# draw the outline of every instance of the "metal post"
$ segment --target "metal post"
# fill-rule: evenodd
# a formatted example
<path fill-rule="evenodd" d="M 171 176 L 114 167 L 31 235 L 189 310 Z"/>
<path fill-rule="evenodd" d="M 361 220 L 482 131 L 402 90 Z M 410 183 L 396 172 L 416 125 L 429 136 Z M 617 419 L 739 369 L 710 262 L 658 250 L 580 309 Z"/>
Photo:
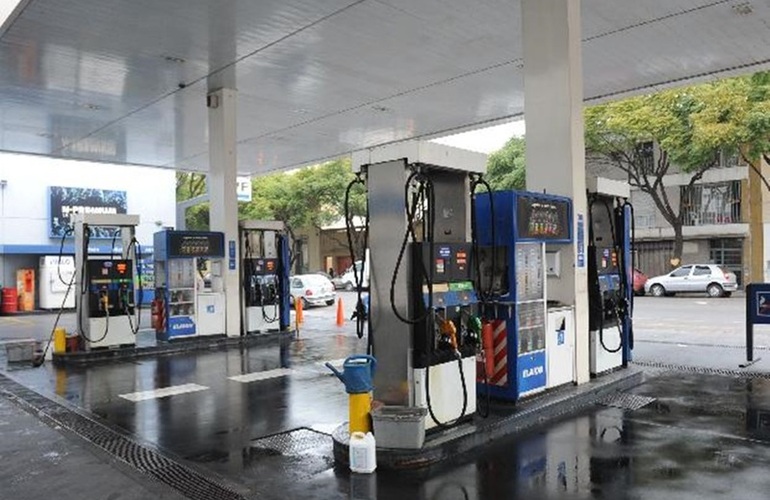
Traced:
<path fill-rule="evenodd" d="M 754 358 L 754 325 L 758 323 L 763 324 L 770 324 L 770 315 L 767 314 L 764 304 L 770 294 L 770 285 L 763 283 L 751 283 L 746 286 L 745 313 L 746 343 L 746 362 L 739 365 L 740 368 L 746 368 L 758 362 L 761 358 Z"/>

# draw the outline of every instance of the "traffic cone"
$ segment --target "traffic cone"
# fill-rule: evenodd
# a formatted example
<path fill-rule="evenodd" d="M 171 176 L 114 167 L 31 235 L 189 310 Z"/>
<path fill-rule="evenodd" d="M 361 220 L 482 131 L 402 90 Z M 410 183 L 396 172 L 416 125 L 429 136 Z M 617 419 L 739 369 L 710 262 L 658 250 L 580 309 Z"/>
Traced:
<path fill-rule="evenodd" d="M 344 318 L 343 303 L 342 298 L 338 298 L 338 302 L 336 320 L 336 324 L 338 327 L 343 326 L 345 321 Z"/>
<path fill-rule="evenodd" d="M 296 314 L 295 320 L 297 324 L 303 324 L 304 322 L 303 309 L 303 303 L 301 298 L 297 297 L 295 301 L 295 316 Z"/>

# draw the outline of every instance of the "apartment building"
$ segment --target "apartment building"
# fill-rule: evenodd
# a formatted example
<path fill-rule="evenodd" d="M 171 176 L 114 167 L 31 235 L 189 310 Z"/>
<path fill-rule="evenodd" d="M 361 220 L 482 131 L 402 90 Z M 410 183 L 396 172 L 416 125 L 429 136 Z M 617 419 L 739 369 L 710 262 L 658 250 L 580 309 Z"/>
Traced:
<path fill-rule="evenodd" d="M 674 164 L 662 181 L 670 204 L 676 212 L 682 200 L 683 228 L 684 241 L 682 263 L 712 263 L 721 265 L 735 273 L 741 285 L 753 281 L 764 281 L 770 269 L 770 249 L 765 245 L 770 217 L 770 195 L 759 174 L 742 160 L 738 154 L 718 154 L 716 166 L 706 171 L 702 178 L 692 186 L 687 186 L 693 174 L 681 172 Z M 650 196 L 637 188 L 631 188 L 631 198 L 635 211 L 635 250 L 636 266 L 649 276 L 661 274 L 671 269 L 671 259 L 674 242 L 674 231 Z M 590 161 L 590 154 L 586 164 L 589 174 L 627 180 L 627 174 L 615 167 L 609 167 Z M 639 145 L 652 169 L 659 159 L 660 151 L 653 143 Z M 770 168 L 763 162 L 757 166 L 766 178 L 770 175 Z"/>

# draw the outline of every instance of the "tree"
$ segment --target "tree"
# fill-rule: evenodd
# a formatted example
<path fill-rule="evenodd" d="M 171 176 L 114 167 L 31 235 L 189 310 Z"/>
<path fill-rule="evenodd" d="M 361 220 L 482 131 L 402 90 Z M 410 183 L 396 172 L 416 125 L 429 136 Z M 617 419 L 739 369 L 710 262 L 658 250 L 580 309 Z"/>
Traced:
<path fill-rule="evenodd" d="M 278 173 L 252 178 L 252 201 L 239 203 L 239 219 L 278 220 L 284 222 L 295 247 L 297 229 L 319 228 L 337 220 L 345 214 L 344 197 L 347 186 L 354 177 L 349 159 L 340 159 L 289 173 Z M 183 201 L 206 193 L 205 176 L 201 174 L 187 173 L 177 173 L 177 201 Z M 188 229 L 204 230 L 209 228 L 209 205 L 207 201 L 187 209 L 186 220 Z M 356 185 L 350 195 L 350 211 L 352 215 L 365 215 L 366 200 L 363 185 Z M 361 247 L 360 234 L 356 232 L 354 244 Z M 357 254 L 363 249 L 359 248 Z"/>
<path fill-rule="evenodd" d="M 721 102 L 721 107 L 705 108 L 693 115 L 693 123 L 701 140 L 734 153 L 739 152 L 744 161 L 751 167 L 770 191 L 770 184 L 757 165 L 761 159 L 770 165 L 770 72 L 759 72 L 750 76 L 724 80 L 718 84 L 706 85 L 702 88 L 706 100 Z"/>
<path fill-rule="evenodd" d="M 525 188 L 525 142 L 524 138 L 514 136 L 506 142 L 503 148 L 491 154 L 488 159 L 486 179 L 489 183 L 493 190 L 520 190 Z"/>
<path fill-rule="evenodd" d="M 727 80 L 660 92 L 587 108 L 585 112 L 585 130 L 587 160 L 593 163 L 617 168 L 626 174 L 630 185 L 649 195 L 658 210 L 674 231 L 674 246 L 671 262 L 676 265 L 681 260 L 683 245 L 683 229 L 687 196 L 681 196 L 678 203 L 672 202 L 664 182 L 666 174 L 671 174 L 674 164 L 688 179 L 683 191 L 688 193 L 708 170 L 718 165 L 720 151 L 738 148 L 748 138 L 744 128 L 738 125 L 740 118 L 750 106 L 735 106 L 748 100 L 749 87 L 747 78 L 735 78 Z M 658 144 L 660 154 L 654 159 L 650 145 Z"/>
<path fill-rule="evenodd" d="M 202 174 L 190 172 L 176 172 L 176 201 L 182 201 L 187 200 L 203 194 L 206 192 L 206 176 Z"/>
<path fill-rule="evenodd" d="M 188 172 L 176 172 L 176 201 L 179 202 L 188 200 L 206 194 L 206 176 L 203 174 Z M 208 202 L 203 202 L 187 209 L 185 213 L 185 228 L 192 230 L 206 230 L 209 226 L 209 206 Z"/>
<path fill-rule="evenodd" d="M 340 159 L 290 173 L 280 173 L 252 179 L 253 191 L 252 202 L 241 204 L 239 214 L 241 219 L 270 219 L 283 221 L 295 247 L 297 242 L 296 231 L 305 228 L 320 228 L 339 219 L 345 214 L 344 205 L 345 192 L 348 185 L 354 177 L 349 159 Z M 363 186 L 358 185 L 351 193 L 350 208 L 352 215 L 365 215 L 365 198 Z"/>

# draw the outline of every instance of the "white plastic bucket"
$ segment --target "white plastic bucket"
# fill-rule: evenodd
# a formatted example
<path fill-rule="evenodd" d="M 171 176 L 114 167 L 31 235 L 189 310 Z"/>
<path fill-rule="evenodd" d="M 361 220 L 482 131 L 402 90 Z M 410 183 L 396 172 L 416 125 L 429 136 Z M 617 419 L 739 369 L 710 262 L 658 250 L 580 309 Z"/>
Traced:
<path fill-rule="evenodd" d="M 365 434 L 361 432 L 355 432 L 351 434 L 349 447 L 350 467 L 351 471 L 355 473 L 371 473 L 375 471 L 376 467 L 376 442 L 373 434 L 369 432 Z"/>

